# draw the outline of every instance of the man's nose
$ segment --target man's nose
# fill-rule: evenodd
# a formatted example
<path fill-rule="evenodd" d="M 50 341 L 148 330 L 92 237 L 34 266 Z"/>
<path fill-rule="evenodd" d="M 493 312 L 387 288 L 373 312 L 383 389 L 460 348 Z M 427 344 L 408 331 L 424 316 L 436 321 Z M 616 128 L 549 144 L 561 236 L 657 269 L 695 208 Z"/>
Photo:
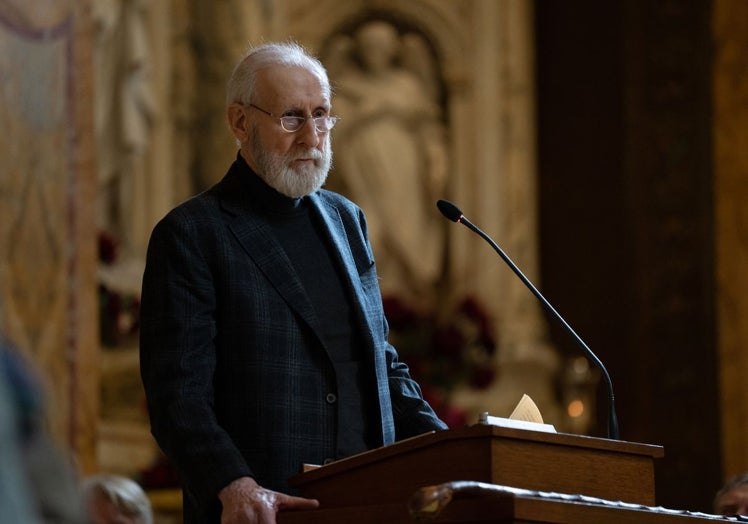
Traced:
<path fill-rule="evenodd" d="M 317 131 L 315 122 L 312 117 L 307 117 L 298 133 L 298 137 L 297 142 L 298 142 L 311 147 L 316 147 L 320 141 L 320 132 Z"/>

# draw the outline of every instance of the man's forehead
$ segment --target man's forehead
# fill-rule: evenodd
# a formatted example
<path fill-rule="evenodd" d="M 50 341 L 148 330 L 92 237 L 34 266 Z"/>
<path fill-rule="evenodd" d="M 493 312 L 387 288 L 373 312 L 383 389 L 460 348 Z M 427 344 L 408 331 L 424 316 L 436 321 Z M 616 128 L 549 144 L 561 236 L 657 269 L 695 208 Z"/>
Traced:
<path fill-rule="evenodd" d="M 289 99 L 297 98 L 306 99 L 311 98 L 329 100 L 329 87 L 326 80 L 310 69 L 298 66 L 290 66 L 277 65 L 264 68 L 257 72 L 257 92 L 262 96 L 271 96 L 276 98 Z"/>

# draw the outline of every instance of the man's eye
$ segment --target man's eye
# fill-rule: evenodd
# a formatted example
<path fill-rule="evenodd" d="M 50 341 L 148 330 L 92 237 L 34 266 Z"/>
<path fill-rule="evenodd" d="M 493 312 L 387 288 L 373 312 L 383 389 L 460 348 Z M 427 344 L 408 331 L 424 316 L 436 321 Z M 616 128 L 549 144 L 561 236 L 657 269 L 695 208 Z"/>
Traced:
<path fill-rule="evenodd" d="M 295 116 L 285 116 L 281 118 L 281 122 L 284 129 L 288 131 L 296 131 L 302 126 L 305 119 L 301 117 Z"/>

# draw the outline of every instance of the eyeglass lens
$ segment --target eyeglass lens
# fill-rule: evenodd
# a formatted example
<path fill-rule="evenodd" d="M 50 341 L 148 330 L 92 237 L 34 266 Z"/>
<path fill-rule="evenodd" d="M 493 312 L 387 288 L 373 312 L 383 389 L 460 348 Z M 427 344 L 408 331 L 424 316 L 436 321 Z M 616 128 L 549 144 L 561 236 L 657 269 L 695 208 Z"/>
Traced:
<path fill-rule="evenodd" d="M 280 117 L 281 124 L 284 130 L 291 132 L 295 132 L 302 128 L 306 120 L 306 117 L 290 116 Z M 319 132 L 325 132 L 331 130 L 337 121 L 337 117 L 324 116 L 312 118 L 315 128 Z"/>

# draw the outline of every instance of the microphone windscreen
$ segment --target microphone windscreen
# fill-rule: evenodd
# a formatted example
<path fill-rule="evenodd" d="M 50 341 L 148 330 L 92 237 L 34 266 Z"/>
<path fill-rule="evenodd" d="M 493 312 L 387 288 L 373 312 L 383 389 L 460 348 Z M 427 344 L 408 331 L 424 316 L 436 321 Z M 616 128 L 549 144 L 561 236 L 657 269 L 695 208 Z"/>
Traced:
<path fill-rule="evenodd" d="M 463 215 L 461 211 L 457 206 L 450 202 L 446 200 L 437 200 L 437 206 L 441 213 L 448 219 L 455 222 L 459 221 Z"/>

